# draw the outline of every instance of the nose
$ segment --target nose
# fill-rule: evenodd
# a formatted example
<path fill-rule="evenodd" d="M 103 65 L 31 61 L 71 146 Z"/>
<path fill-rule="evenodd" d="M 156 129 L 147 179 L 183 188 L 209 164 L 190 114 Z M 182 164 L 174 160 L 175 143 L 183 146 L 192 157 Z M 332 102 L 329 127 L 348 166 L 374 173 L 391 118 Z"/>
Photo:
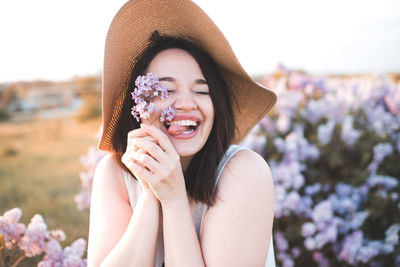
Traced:
<path fill-rule="evenodd" d="M 177 110 L 193 110 L 197 108 L 197 104 L 193 96 L 191 91 L 183 91 L 185 92 L 180 92 L 176 99 L 175 100 L 174 105 Z"/>

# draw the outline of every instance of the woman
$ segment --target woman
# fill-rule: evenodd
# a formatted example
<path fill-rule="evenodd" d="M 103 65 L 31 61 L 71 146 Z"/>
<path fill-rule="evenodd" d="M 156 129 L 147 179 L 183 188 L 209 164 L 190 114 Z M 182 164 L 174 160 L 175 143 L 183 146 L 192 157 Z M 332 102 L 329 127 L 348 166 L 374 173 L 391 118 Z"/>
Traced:
<path fill-rule="evenodd" d="M 274 265 L 271 237 L 273 214 L 273 185 L 269 168 L 265 161 L 255 153 L 231 144 L 239 142 L 276 102 L 275 94 L 254 82 L 241 67 L 226 40 L 216 26 L 198 6 L 187 0 L 161 0 L 153 1 L 140 0 L 127 2 L 118 13 L 111 24 L 106 43 L 103 79 L 103 132 L 99 148 L 112 152 L 101 161 L 96 171 L 93 187 L 89 237 L 88 266 L 266 266 Z M 145 115 L 141 109 L 139 122 L 130 114 L 138 86 L 137 79 L 147 74 L 157 77 L 157 84 L 168 90 L 168 98 L 155 97 L 152 102 L 156 107 L 152 113 Z M 169 120 L 160 121 L 160 110 L 168 107 L 174 110 L 175 116 Z"/>

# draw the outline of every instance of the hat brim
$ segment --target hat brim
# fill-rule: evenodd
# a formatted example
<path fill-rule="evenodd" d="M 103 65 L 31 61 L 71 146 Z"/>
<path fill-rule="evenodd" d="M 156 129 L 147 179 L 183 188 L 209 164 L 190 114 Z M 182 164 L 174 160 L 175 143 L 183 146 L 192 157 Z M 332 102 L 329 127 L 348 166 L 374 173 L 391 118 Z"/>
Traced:
<path fill-rule="evenodd" d="M 142 52 L 149 44 L 151 34 L 156 30 L 162 35 L 189 37 L 192 42 L 209 53 L 217 63 L 228 86 L 231 90 L 238 105 L 234 106 L 236 129 L 234 143 L 240 142 L 249 132 L 267 113 L 274 105 L 277 99 L 276 94 L 253 80 L 244 70 L 240 64 L 227 40 L 219 29 L 200 7 L 188 0 L 158 0 L 154 1 L 144 0 L 131 0 L 122 7 L 113 19 L 107 35 L 104 58 L 102 96 L 103 120 L 102 135 L 99 144 L 99 149 L 113 151 L 112 140 L 121 111 L 124 93 L 127 89 L 130 73 L 135 61 Z"/>

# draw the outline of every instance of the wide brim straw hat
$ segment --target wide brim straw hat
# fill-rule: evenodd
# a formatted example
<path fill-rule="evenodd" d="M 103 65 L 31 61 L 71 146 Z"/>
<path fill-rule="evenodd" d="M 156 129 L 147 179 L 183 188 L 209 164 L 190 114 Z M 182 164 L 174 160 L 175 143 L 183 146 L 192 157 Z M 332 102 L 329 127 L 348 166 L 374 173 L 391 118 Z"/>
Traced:
<path fill-rule="evenodd" d="M 126 3 L 115 16 L 110 26 L 106 40 L 103 71 L 102 92 L 103 123 L 102 134 L 98 147 L 103 150 L 112 151 L 112 139 L 116 129 L 128 84 L 130 73 L 138 57 L 150 43 L 150 37 L 154 31 L 158 31 L 160 35 L 187 37 L 196 45 L 210 54 L 217 63 L 221 72 L 237 103 L 233 106 L 236 126 L 234 138 L 234 143 L 240 142 L 249 132 L 268 112 L 275 105 L 277 97 L 274 93 L 253 80 L 244 70 L 240 64 L 227 40 L 219 29 L 203 10 L 190 0 L 131 0 Z"/>

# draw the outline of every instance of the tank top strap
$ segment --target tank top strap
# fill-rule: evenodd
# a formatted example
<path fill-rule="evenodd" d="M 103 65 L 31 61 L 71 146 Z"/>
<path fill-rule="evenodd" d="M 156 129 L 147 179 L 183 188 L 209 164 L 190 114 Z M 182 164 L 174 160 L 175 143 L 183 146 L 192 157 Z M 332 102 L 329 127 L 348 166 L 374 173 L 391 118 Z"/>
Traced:
<path fill-rule="evenodd" d="M 219 180 L 224 168 L 228 162 L 232 157 L 237 152 L 246 148 L 239 146 L 240 145 L 231 144 L 225 153 L 220 162 L 217 169 L 216 174 L 216 178 L 215 182 L 214 189 L 215 190 Z"/>

